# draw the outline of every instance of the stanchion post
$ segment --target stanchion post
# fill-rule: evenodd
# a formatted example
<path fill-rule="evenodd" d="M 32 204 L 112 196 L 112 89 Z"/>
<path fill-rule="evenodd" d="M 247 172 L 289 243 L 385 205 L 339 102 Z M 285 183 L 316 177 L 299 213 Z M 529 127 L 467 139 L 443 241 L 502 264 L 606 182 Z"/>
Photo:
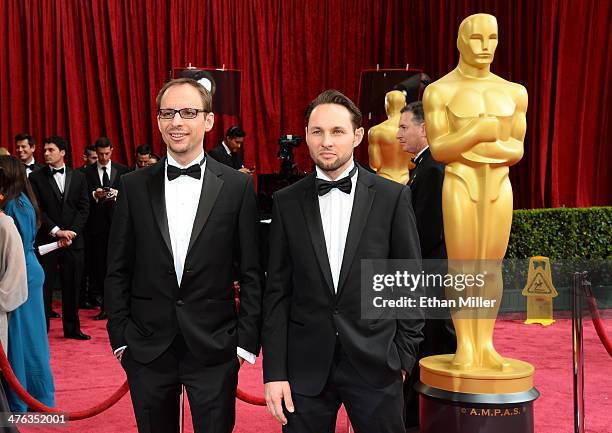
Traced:
<path fill-rule="evenodd" d="M 185 424 L 184 422 L 185 414 L 185 389 L 184 385 L 181 385 L 180 402 L 180 408 L 179 425 L 179 429 L 180 433 L 183 433 Z"/>
<path fill-rule="evenodd" d="M 582 300 L 584 283 L 586 279 L 586 272 L 576 272 L 573 274 L 572 297 L 572 330 L 573 362 L 573 383 L 574 405 L 574 433 L 585 433 L 584 410 L 584 354 L 583 345 Z"/>

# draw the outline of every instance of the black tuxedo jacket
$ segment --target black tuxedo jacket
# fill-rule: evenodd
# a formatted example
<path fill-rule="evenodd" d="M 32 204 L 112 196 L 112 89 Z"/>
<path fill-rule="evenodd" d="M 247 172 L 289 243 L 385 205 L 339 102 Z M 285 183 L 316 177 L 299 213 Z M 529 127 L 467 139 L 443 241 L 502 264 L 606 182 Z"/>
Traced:
<path fill-rule="evenodd" d="M 423 259 L 447 259 L 445 244 L 442 208 L 442 187 L 444 179 L 444 165 L 434 160 L 428 147 L 420 157 L 417 167 L 413 170 L 408 184 L 412 192 L 412 203 L 415 213 L 422 255 Z"/>
<path fill-rule="evenodd" d="M 217 161 L 228 166 L 237 170 L 243 167 L 243 163 L 242 157 L 239 154 L 235 153 L 228 155 L 225 149 L 221 143 L 219 145 L 210 150 L 208 154 Z"/>
<path fill-rule="evenodd" d="M 211 158 L 207 158 L 201 195 L 186 257 L 181 285 L 177 285 L 165 203 L 165 158 L 162 163 L 123 175 L 109 239 L 108 269 L 105 284 L 105 306 L 109 318 L 107 328 L 113 350 L 126 345 L 135 359 L 142 363 L 150 362 L 168 348 L 177 334 L 181 333 L 192 353 L 203 362 L 211 365 L 227 361 L 236 356 L 237 345 L 254 354 L 259 354 L 259 338 L 261 315 L 261 272 L 258 248 L 258 219 L 255 196 L 251 177 L 222 165 Z M 240 264 L 240 311 L 237 315 L 232 277 L 232 267 L 234 259 Z"/>
<path fill-rule="evenodd" d="M 89 210 L 89 203 L 87 197 L 87 184 L 84 176 L 80 171 L 72 169 L 66 166 L 64 193 L 61 194 L 56 182 L 52 175 L 49 167 L 45 166 L 41 169 L 31 173 L 29 179 L 37 199 L 41 212 L 42 221 L 37 236 L 37 246 L 53 242 L 58 240 L 48 233 L 56 226 L 63 230 L 73 230 L 77 235 L 72 244 L 69 248 L 80 249 L 84 247 L 83 233 L 87 221 Z"/>
<path fill-rule="evenodd" d="M 270 254 L 266 289 L 264 295 L 264 318 L 262 336 L 264 352 L 264 382 L 289 380 L 293 391 L 306 395 L 318 395 L 326 383 L 333 359 L 337 338 L 356 369 L 366 381 L 377 387 L 385 386 L 400 378 L 400 369 L 411 371 L 422 336 L 423 320 L 361 320 L 361 259 L 421 259 L 409 188 L 370 173 L 360 167 L 339 280 L 337 295 L 334 291 L 315 185 L 315 173 L 275 194 L 270 239 Z"/>
<path fill-rule="evenodd" d="M 99 188 L 103 188 L 98 173 L 97 164 L 93 164 L 83 169 L 87 180 L 88 190 L 88 194 L 90 206 L 90 213 L 87 225 L 87 230 L 90 234 L 107 236 L 109 233 L 116 202 L 112 201 L 100 201 L 96 202 L 93 196 L 92 192 Z M 119 190 L 119 194 L 121 193 L 120 186 L 120 180 L 122 176 L 130 171 L 126 166 L 112 162 L 110 179 L 110 187 Z"/>

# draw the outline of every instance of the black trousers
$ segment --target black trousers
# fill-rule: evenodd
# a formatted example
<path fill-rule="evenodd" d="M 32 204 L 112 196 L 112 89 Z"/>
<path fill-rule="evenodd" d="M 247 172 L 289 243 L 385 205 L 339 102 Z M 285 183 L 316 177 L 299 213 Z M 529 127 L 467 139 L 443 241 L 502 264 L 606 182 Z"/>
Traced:
<path fill-rule="evenodd" d="M 335 353 L 334 360 L 327 383 L 322 393 L 314 397 L 301 395 L 292 391 L 292 396 L 295 409 L 293 415 L 285 410 L 288 422 L 283 428 L 283 433 L 331 433 L 335 432 L 337 413 L 343 403 L 355 433 L 405 433 L 403 414 L 402 373 L 398 372 L 396 381 L 386 387 L 378 389 L 368 384 L 353 367 L 349 358 L 338 343 Z"/>
<path fill-rule="evenodd" d="M 56 273 L 59 272 L 62 289 L 62 321 L 64 334 L 73 334 L 80 331 L 80 324 L 78 312 L 81 279 L 84 263 L 83 249 L 73 249 L 69 247 L 57 250 L 40 257 L 41 264 L 45 274 L 45 279 L 43 287 L 44 302 L 47 328 L 49 330 L 49 321 L 51 310 L 52 298 Z"/>
<path fill-rule="evenodd" d="M 426 319 L 424 329 L 423 327 L 424 339 L 420 346 L 418 358 L 414 366 L 412 371 L 406 378 L 404 385 L 405 417 L 407 429 L 411 429 L 419 426 L 419 395 L 414 388 L 420 376 L 420 370 L 419 363 L 420 359 L 430 356 L 444 354 L 452 354 L 456 352 L 456 335 L 452 321 L 449 317 L 448 319 Z"/>
<path fill-rule="evenodd" d="M 93 286 L 90 295 L 93 298 L 100 298 L 102 303 L 101 306 L 102 311 L 104 311 L 104 285 L 107 269 L 107 265 L 108 243 L 109 233 L 103 232 L 91 236 L 91 263 L 90 267 L 93 281 Z"/>
<path fill-rule="evenodd" d="M 168 349 L 158 358 L 147 364 L 140 363 L 132 357 L 128 346 L 123 355 L 121 363 L 126 372 L 139 433 L 179 433 L 179 409 L 181 385 L 185 385 L 191 410 L 194 433 L 232 433 L 235 421 L 235 403 L 239 364 L 236 355 L 228 362 L 211 366 L 205 365 L 195 358 L 186 345 L 182 336 L 178 335 Z"/>

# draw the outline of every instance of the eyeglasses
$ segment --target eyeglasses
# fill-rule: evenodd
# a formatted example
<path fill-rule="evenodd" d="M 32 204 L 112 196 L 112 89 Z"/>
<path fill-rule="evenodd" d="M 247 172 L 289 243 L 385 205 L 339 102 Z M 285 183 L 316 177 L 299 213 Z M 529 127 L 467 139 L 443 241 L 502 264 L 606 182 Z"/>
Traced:
<path fill-rule="evenodd" d="M 166 120 L 173 120 L 177 112 L 182 119 L 193 119 L 197 117 L 198 113 L 202 112 L 206 113 L 208 111 L 199 109 L 191 108 L 183 108 L 178 110 L 174 109 L 158 109 L 158 118 Z"/>

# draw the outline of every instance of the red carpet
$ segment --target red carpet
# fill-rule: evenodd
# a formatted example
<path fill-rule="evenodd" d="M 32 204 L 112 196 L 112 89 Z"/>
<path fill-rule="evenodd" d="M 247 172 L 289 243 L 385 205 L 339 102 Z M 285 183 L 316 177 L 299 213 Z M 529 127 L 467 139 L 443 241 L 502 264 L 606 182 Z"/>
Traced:
<path fill-rule="evenodd" d="M 573 427 L 571 321 L 564 319 L 547 328 L 536 325 L 527 326 L 518 321 L 499 321 L 496 330 L 496 346 L 503 355 L 531 362 L 536 367 L 536 386 L 542 396 L 535 402 L 536 433 L 572 433 Z M 111 353 L 104 322 L 92 321 L 95 311 L 85 311 L 81 313 L 83 331 L 92 335 L 92 340 L 83 342 L 61 338 L 61 322 L 53 319 L 50 335 L 52 367 L 55 378 L 57 407 L 66 411 L 79 410 L 88 408 L 107 398 L 126 379 L 123 371 Z M 587 433 L 612 433 L 612 417 L 610 413 L 610 399 L 612 395 L 612 361 L 601 344 L 590 322 L 585 320 L 585 364 L 586 368 L 585 389 L 585 405 Z M 56 431 L 64 433 L 123 433 L 136 432 L 136 425 L 128 393 L 113 407 L 100 415 L 86 420 L 72 422 L 68 427 L 54 428 L 24 428 L 20 430 L 25 433 Z M 268 414 L 265 407 L 256 407 L 237 401 L 236 433 L 257 433 L 280 432 L 280 427 Z M 240 388 L 262 396 L 261 367 L 259 358 L 255 366 L 245 365 L 240 373 Z M 337 432 L 347 432 L 346 415 L 340 415 Z M 192 432 L 190 416 L 187 412 L 185 432 Z M 612 327 L 606 321 L 608 332 L 612 332 Z"/>

